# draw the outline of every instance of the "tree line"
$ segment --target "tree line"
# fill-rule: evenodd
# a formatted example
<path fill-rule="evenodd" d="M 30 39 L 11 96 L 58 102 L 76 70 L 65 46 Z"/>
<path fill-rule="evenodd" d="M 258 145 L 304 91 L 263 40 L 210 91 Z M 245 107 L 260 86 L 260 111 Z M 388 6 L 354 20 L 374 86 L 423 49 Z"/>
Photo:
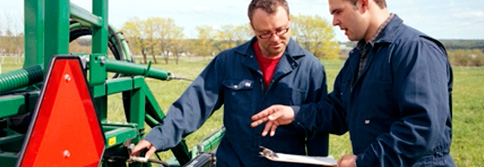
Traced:
<path fill-rule="evenodd" d="M 191 56 L 212 57 L 224 50 L 237 46 L 251 39 L 254 35 L 252 30 L 249 24 L 233 25 L 224 25 L 217 28 L 210 25 L 196 26 L 197 38 L 187 38 L 183 32 L 184 27 L 177 25 L 173 19 L 169 18 L 152 17 L 144 20 L 135 19 L 127 22 L 119 29 L 123 34 L 128 42 L 130 49 L 134 55 L 142 55 L 143 58 L 141 63 L 147 63 L 149 58 L 153 63 L 157 63 L 160 58 L 166 65 L 173 58 L 176 64 L 181 56 Z M 334 39 L 334 33 L 330 24 L 320 16 L 293 15 L 291 28 L 292 38 L 304 48 L 312 53 L 317 57 L 321 59 L 337 59 L 340 54 L 340 50 L 338 42 Z M 23 45 L 24 41 L 23 33 L 15 34 L 8 30 L 4 32 L 0 32 L 0 55 L 23 55 L 24 51 Z M 70 52 L 83 52 L 90 53 L 90 43 L 81 38 L 75 41 L 70 44 Z"/>
<path fill-rule="evenodd" d="M 7 29 L 3 33 L 1 29 L 0 32 L 0 55 L 13 56 L 22 55 L 24 52 L 24 35 L 25 34 L 21 33 L 16 34 L 11 31 Z"/>
<path fill-rule="evenodd" d="M 183 27 L 175 24 L 174 19 L 153 17 L 145 20 L 133 20 L 125 23 L 121 30 L 128 41 L 132 52 L 143 56 L 143 63 L 147 62 L 149 56 L 157 64 L 156 57 L 161 57 L 164 61 L 164 63 L 168 63 L 170 57 L 174 59 L 177 64 L 180 56 L 193 56 L 212 57 L 222 51 L 239 45 L 251 39 L 254 35 L 249 25 L 224 25 L 217 29 L 209 25 L 196 26 L 197 38 L 193 39 L 184 38 Z M 304 48 L 312 53 L 317 57 L 323 59 L 338 59 L 340 52 L 339 45 L 334 38 L 334 33 L 330 24 L 320 16 L 292 15 L 292 37 Z"/>
<path fill-rule="evenodd" d="M 450 62 L 455 66 L 470 66 L 468 67 L 476 66 L 484 66 L 484 40 L 453 40 L 445 39 L 440 41 L 443 43 L 447 50 Z"/>
<path fill-rule="evenodd" d="M 181 56 L 191 56 L 212 57 L 224 50 L 237 46 L 251 39 L 254 35 L 249 24 L 233 25 L 224 25 L 218 28 L 208 25 L 202 25 L 196 27 L 197 34 L 196 38 L 187 38 L 184 33 L 184 27 L 177 25 L 173 19 L 167 18 L 152 17 L 144 20 L 137 19 L 126 22 L 120 30 L 124 35 L 129 44 L 131 50 L 134 55 L 142 55 L 142 63 L 146 63 L 150 61 L 157 64 L 160 59 L 167 65 L 170 60 L 174 60 L 177 65 Z M 348 50 L 342 50 L 339 43 L 335 40 L 332 26 L 326 20 L 319 16 L 295 15 L 291 15 L 291 37 L 302 47 L 321 59 L 345 59 Z M 440 40 L 448 50 L 449 59 L 454 66 L 484 66 L 484 40 Z M 24 32 L 16 33 L 8 29 L 4 30 L 0 30 L 0 56 L 9 56 L 22 57 L 24 53 Z M 83 52 L 90 53 L 90 47 L 91 43 L 90 39 L 81 38 L 70 44 L 70 52 Z M 349 47 L 354 46 L 354 42 L 340 43 Z M 20 57 L 18 63 L 22 63 Z"/>
<path fill-rule="evenodd" d="M 16 34 L 11 31 L 8 29 L 3 32 L 4 31 L 0 30 L 0 73 L 2 73 L 2 64 L 4 64 L 4 56 L 17 57 L 14 62 L 16 64 L 20 64 L 24 61 L 20 58 L 24 53 L 24 35 L 25 34 L 21 33 Z"/>

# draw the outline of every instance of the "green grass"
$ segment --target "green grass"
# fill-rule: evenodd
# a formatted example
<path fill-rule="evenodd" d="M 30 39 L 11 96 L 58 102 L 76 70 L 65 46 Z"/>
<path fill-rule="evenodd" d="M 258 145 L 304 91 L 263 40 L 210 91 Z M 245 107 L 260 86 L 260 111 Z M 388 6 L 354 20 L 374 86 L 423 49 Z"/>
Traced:
<path fill-rule="evenodd" d="M 483 140 L 484 122 L 482 119 L 484 118 L 484 85 L 482 81 L 484 77 L 484 68 L 482 67 L 471 68 L 465 67 L 455 67 L 454 70 L 453 103 L 453 138 L 451 150 L 451 153 L 455 161 L 457 166 L 469 167 L 472 166 L 479 166 L 484 164 L 484 144 Z"/>
<path fill-rule="evenodd" d="M 453 140 L 451 153 L 458 167 L 465 167 L 478 166 L 484 164 L 484 142 L 482 142 L 484 127 L 484 112 L 484 85 L 481 80 L 484 78 L 484 67 L 477 67 L 473 68 L 463 67 L 454 67 L 453 112 Z M 191 82 L 177 80 L 167 81 L 162 81 L 151 79 L 145 79 L 163 111 L 167 111 L 171 103 L 175 101 L 184 90 Z M 171 64 L 154 64 L 153 67 L 165 69 L 170 71 L 176 75 L 183 77 L 194 79 L 208 63 L 208 59 L 196 61 L 192 57 L 189 61 L 181 60 L 179 65 L 174 64 L 174 61 L 170 61 Z M 195 145 L 202 139 L 216 130 L 222 125 L 222 111 L 217 111 L 200 129 L 186 138 L 187 143 L 190 148 Z M 331 135 L 330 140 L 330 154 L 339 159 L 343 154 L 351 154 L 351 148 L 348 134 L 340 136 Z M 124 121 L 120 95 L 111 95 L 109 98 L 109 120 L 115 122 Z M 342 65 L 343 61 L 322 61 L 327 73 L 328 79 L 328 90 L 332 90 L 334 79 Z M 12 59 L 6 58 L 2 66 L 2 73 L 20 68 L 23 64 L 15 64 Z M 171 151 L 160 154 L 164 160 L 172 156 Z"/>

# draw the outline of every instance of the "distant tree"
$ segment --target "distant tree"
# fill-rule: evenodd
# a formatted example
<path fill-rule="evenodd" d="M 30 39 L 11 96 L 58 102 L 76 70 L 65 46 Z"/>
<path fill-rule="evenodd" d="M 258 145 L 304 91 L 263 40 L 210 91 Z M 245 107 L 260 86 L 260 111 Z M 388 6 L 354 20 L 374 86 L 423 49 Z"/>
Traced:
<path fill-rule="evenodd" d="M 154 25 L 153 29 L 154 35 L 153 37 L 157 39 L 157 47 L 159 50 L 159 52 L 165 61 L 165 64 L 168 64 L 170 53 L 177 57 L 181 54 L 182 48 L 182 44 L 178 44 L 184 36 L 183 31 L 183 27 L 176 25 L 173 19 L 169 18 L 150 18 L 151 25 Z"/>
<path fill-rule="evenodd" d="M 14 48 L 14 44 L 11 42 L 10 42 L 14 36 L 12 32 L 8 28 L 5 32 L 4 41 L 3 43 L 4 51 L 8 56 L 12 56 L 12 55 Z"/>
<path fill-rule="evenodd" d="M 227 49 L 231 48 L 235 46 L 235 30 L 233 25 L 222 25 L 220 29 L 216 31 L 215 45 L 213 46 L 217 49 L 216 50 L 217 53 Z"/>
<path fill-rule="evenodd" d="M 183 32 L 183 28 L 179 27 L 174 31 L 171 41 L 172 45 L 171 45 L 170 49 L 175 59 L 175 63 L 177 64 L 179 63 L 179 59 L 182 54 L 187 52 L 188 51 L 186 43 L 190 41 L 189 40 L 185 40 L 183 39 L 184 35 Z M 168 63 L 167 59 L 166 62 L 167 63 Z"/>
<path fill-rule="evenodd" d="M 471 49 L 473 50 L 468 49 L 464 50 L 465 49 L 459 49 L 457 50 L 449 50 L 448 53 L 449 57 L 449 61 L 455 66 L 484 66 L 484 54 L 481 50 L 477 49 Z"/>
<path fill-rule="evenodd" d="M 25 49 L 25 36 L 23 32 L 22 33 L 18 33 L 14 38 L 13 44 L 14 42 L 15 46 L 15 53 L 17 57 L 18 63 L 21 64 L 23 63 L 23 61 L 22 57 L 24 57 Z"/>
<path fill-rule="evenodd" d="M 3 56 L 4 52 L 4 45 L 5 37 L 3 36 L 3 32 L 0 28 L 0 56 Z"/>
<path fill-rule="evenodd" d="M 0 34 L 3 34 L 3 42 L 1 43 L 3 48 L 3 53 L 4 51 L 5 55 L 15 57 L 15 64 L 20 64 L 24 61 L 22 59 L 24 52 L 24 44 L 23 21 L 23 16 L 17 16 L 11 13 L 5 12 L 3 12 L 3 16 L 6 23 L 0 26 L 1 27 L 3 28 L 3 32 Z"/>
<path fill-rule="evenodd" d="M 316 57 L 326 59 L 337 59 L 340 52 L 340 49 L 338 43 L 335 39 L 333 30 L 331 25 L 325 20 L 319 16 L 311 16 L 301 15 L 295 16 L 291 16 L 292 20 L 292 34 L 295 39 L 302 47 L 315 55 Z"/>
<path fill-rule="evenodd" d="M 440 40 L 446 48 L 447 49 L 451 50 L 464 49 L 479 49 L 484 51 L 484 40 L 461 40 L 457 39 L 453 40 L 447 40 L 443 39 L 445 40 Z"/>
<path fill-rule="evenodd" d="M 175 24 L 173 19 L 167 18 L 151 18 L 145 21 L 134 20 L 126 23 L 122 30 L 126 36 L 132 47 L 133 53 L 140 52 L 143 56 L 145 64 L 146 62 L 146 55 L 151 54 L 156 63 L 155 55 L 161 55 L 167 64 L 170 56 L 174 56 L 177 63 L 179 58 L 182 54 L 206 57 L 241 44 L 245 42 L 254 36 L 250 26 L 246 25 L 232 26 L 234 25 L 225 25 L 216 31 L 212 26 L 206 25 L 195 27 L 198 33 L 196 39 L 189 40 L 184 39 L 183 28 Z M 292 16 L 292 36 L 301 46 L 312 53 L 319 58 L 328 59 L 338 59 L 340 52 L 340 48 L 334 37 L 332 26 L 319 16 L 309 16 L 300 15 L 296 16 Z"/>
<path fill-rule="evenodd" d="M 4 36 L 1 36 L 0 40 L 1 48 L 0 46 L 0 51 L 3 55 L 15 57 L 15 64 L 21 64 L 22 62 L 22 58 L 24 51 L 24 34 L 22 33 L 14 33 L 14 32 L 7 29 L 5 32 Z"/>
<path fill-rule="evenodd" d="M 134 19 L 134 20 L 126 22 L 121 30 L 125 36 L 131 46 L 131 51 L 134 53 L 141 53 L 143 57 L 143 63 L 147 64 L 147 53 L 149 49 L 148 38 L 148 33 L 149 32 L 145 31 L 145 26 L 146 28 L 144 21 L 138 20 L 139 19 Z"/>
<path fill-rule="evenodd" d="M 197 26 L 196 28 L 198 32 L 198 37 L 195 43 L 195 48 L 192 49 L 194 49 L 193 52 L 200 56 L 204 57 L 207 56 L 213 56 L 213 45 L 214 41 L 213 39 L 215 38 L 214 31 L 213 27 L 206 25 L 202 26 Z"/>
<path fill-rule="evenodd" d="M 217 49 L 217 53 L 227 49 L 232 48 L 238 45 L 242 44 L 247 41 L 253 36 L 253 32 L 251 30 L 248 25 L 243 25 L 235 26 L 235 27 L 231 25 L 223 25 L 217 32 L 216 40 L 216 44 L 215 48 Z"/>
<path fill-rule="evenodd" d="M 235 27 L 234 32 L 234 37 L 235 45 L 237 46 L 242 44 L 251 39 L 254 35 L 254 34 L 249 25 L 247 24 L 245 25 L 240 25 Z"/>
<path fill-rule="evenodd" d="M 153 61 L 154 64 L 157 64 L 156 55 L 158 55 L 161 49 L 157 48 L 159 43 L 158 37 L 158 33 L 160 30 L 159 24 L 161 24 L 160 18 L 148 18 L 148 19 L 144 21 L 143 20 L 144 24 L 143 30 L 146 32 L 147 36 L 146 42 L 149 54 L 151 54 Z"/>

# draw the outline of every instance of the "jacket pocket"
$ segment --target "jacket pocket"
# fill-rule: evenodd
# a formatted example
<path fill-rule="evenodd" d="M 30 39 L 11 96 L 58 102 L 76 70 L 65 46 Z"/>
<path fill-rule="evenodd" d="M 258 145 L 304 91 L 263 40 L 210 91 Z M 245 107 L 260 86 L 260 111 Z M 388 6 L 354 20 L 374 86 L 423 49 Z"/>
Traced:
<path fill-rule="evenodd" d="M 222 81 L 222 85 L 227 88 L 231 90 L 237 91 L 240 90 L 249 90 L 253 88 L 254 81 L 246 79 L 241 80 L 233 79 L 230 79 Z"/>
<path fill-rule="evenodd" d="M 255 95 L 253 91 L 254 87 L 254 81 L 246 79 L 228 79 L 221 82 L 224 88 L 224 104 L 225 112 L 229 112 L 232 114 L 243 115 L 244 113 L 248 113 L 255 103 Z M 227 115 L 229 114 L 224 114 Z"/>
<path fill-rule="evenodd" d="M 365 87 L 362 88 L 358 103 L 361 116 L 364 120 L 359 120 L 368 130 L 367 132 L 371 135 L 377 137 L 380 133 L 389 131 L 391 124 L 398 119 L 398 112 L 395 107 L 392 94 L 392 82 L 376 81 L 368 81 Z"/>
<path fill-rule="evenodd" d="M 292 101 L 291 105 L 300 105 L 304 103 L 305 103 L 307 95 L 307 91 L 302 89 L 294 88 L 289 91 L 290 92 L 292 93 L 287 97 L 290 97 L 291 103 Z M 310 92 L 313 93 L 319 93 L 317 92 Z"/>

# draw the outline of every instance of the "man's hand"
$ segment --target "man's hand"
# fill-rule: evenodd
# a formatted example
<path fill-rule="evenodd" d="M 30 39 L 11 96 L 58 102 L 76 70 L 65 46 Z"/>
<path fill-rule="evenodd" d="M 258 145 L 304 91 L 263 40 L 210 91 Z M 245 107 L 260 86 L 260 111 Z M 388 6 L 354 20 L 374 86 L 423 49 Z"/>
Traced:
<path fill-rule="evenodd" d="M 152 154 L 156 151 L 156 148 L 149 142 L 145 140 L 141 140 L 134 148 L 131 153 L 131 156 L 139 156 L 140 151 L 145 150 L 143 149 L 148 149 L 148 150 L 145 155 L 145 158 L 150 158 Z"/>
<path fill-rule="evenodd" d="M 355 155 L 344 155 L 338 162 L 338 167 L 356 167 L 356 161 L 355 163 L 357 156 Z"/>
<path fill-rule="evenodd" d="M 291 123 L 294 119 L 294 112 L 292 108 L 288 106 L 278 105 L 272 105 L 255 115 L 250 118 L 255 122 L 251 122 L 251 127 L 255 127 L 265 122 L 267 122 L 264 129 L 262 133 L 262 136 L 266 136 L 269 131 L 270 131 L 270 136 L 274 136 L 277 126 L 281 125 L 285 125 Z"/>

